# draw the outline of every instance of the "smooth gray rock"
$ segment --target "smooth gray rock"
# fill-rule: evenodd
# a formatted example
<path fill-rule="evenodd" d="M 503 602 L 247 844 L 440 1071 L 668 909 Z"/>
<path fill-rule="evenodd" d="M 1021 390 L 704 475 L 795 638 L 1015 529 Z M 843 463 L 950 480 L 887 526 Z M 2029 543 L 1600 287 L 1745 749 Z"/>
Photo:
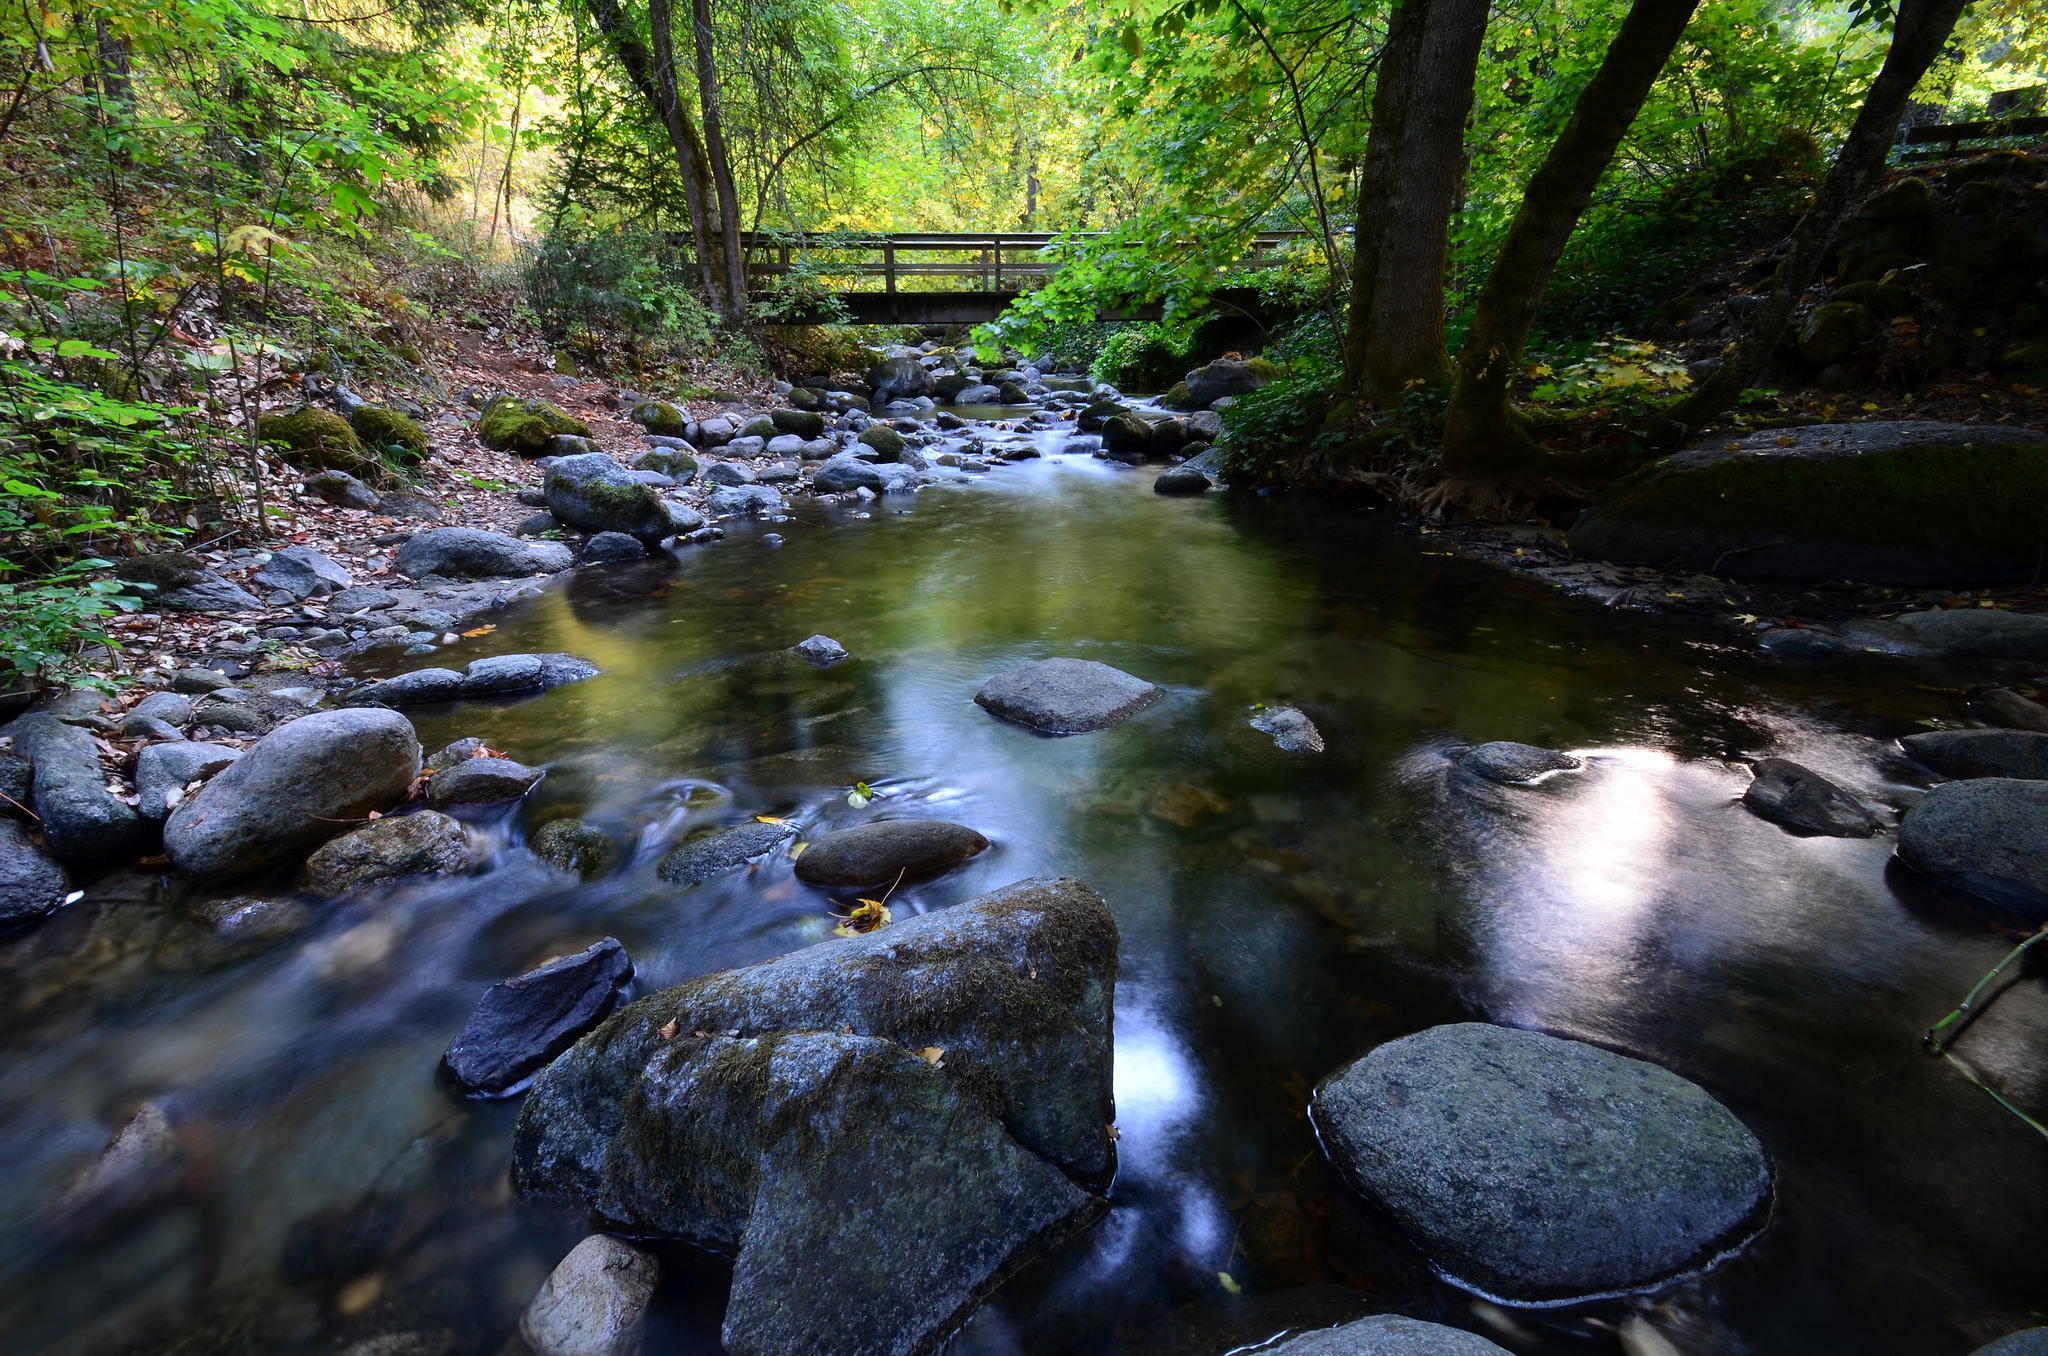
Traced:
<path fill-rule="evenodd" d="M 1840 659 L 1854 652 L 1855 647 L 1840 637 L 1810 628 L 1776 628 L 1759 634 L 1757 641 L 1759 648 L 1775 658 L 1821 662 Z"/>
<path fill-rule="evenodd" d="M 118 733 L 125 738 L 141 738 L 159 741 L 181 741 L 186 737 L 177 726 L 163 719 L 131 713 L 123 718 Z"/>
<path fill-rule="evenodd" d="M 348 694 L 346 701 L 351 706 L 376 705 L 399 707 L 457 700 L 461 695 L 463 674 L 443 668 L 427 668 L 399 675 L 358 689 Z"/>
<path fill-rule="evenodd" d="M 1788 760 L 1767 757 L 1754 764 L 1754 780 L 1744 793 L 1743 803 L 1764 817 L 1785 825 L 1835 837 L 1870 837 L 1881 827 L 1877 816 L 1843 788 L 1822 775 Z"/>
<path fill-rule="evenodd" d="M 152 849 L 155 826 L 109 792 L 92 731 L 63 722 L 50 712 L 31 712 L 0 728 L 0 735 L 13 737 L 15 750 L 33 761 L 30 807 L 38 817 L 51 852 L 67 865 L 100 869 L 125 863 Z"/>
<path fill-rule="evenodd" d="M 2048 1356 L 2048 1327 L 2035 1327 L 2011 1333 L 1975 1350 L 1970 1356 Z"/>
<path fill-rule="evenodd" d="M 1950 782 L 1930 789 L 1904 816 L 1899 833 L 1898 854 L 1907 864 L 1938 881 L 2036 921 L 2048 921 L 2048 781 L 1991 778 Z"/>
<path fill-rule="evenodd" d="M 851 453 L 843 453 L 830 457 L 813 472 L 813 485 L 818 491 L 826 493 L 842 493 L 865 487 L 879 494 L 885 491 L 888 481 L 875 465 Z"/>
<path fill-rule="evenodd" d="M 785 501 L 780 492 L 769 486 L 756 484 L 722 486 L 712 491 L 705 500 L 704 509 L 713 516 L 752 515 L 778 512 L 785 507 Z"/>
<path fill-rule="evenodd" d="M 329 557 L 306 546 L 293 546 L 273 552 L 270 560 L 253 575 L 254 580 L 268 588 L 286 591 L 298 602 L 311 597 L 335 594 L 351 587 L 354 582 L 348 571 Z"/>
<path fill-rule="evenodd" d="M 2048 732 L 2048 707 L 2007 689 L 1997 688 L 1985 692 L 1978 700 L 1978 704 L 1987 716 L 2003 728 Z"/>
<path fill-rule="evenodd" d="M 724 486 L 740 486 L 755 484 L 756 476 L 752 468 L 743 463 L 735 461 L 716 461 L 701 470 L 701 480 L 705 485 Z"/>
<path fill-rule="evenodd" d="M 674 499 L 663 499 L 663 508 L 668 516 L 671 533 L 679 536 L 697 531 L 705 526 L 707 521 L 703 514 L 692 507 Z"/>
<path fill-rule="evenodd" d="M 1154 493 L 1167 496 L 1191 496 L 1203 494 L 1213 486 L 1209 478 L 1200 470 L 1183 464 L 1164 471 L 1154 480 Z"/>
<path fill-rule="evenodd" d="M 997 386 L 984 383 L 974 383 L 960 389 L 952 398 L 954 404 L 963 406 L 982 405 L 992 405 L 1001 403 L 1001 389 Z"/>
<path fill-rule="evenodd" d="M 390 591 L 370 586 L 356 586 L 332 595 L 326 602 L 331 615 L 345 616 L 360 612 L 388 609 L 394 607 L 399 601 L 398 595 Z"/>
<path fill-rule="evenodd" d="M 573 655 L 557 652 L 552 653 L 494 656 L 474 661 L 465 668 L 460 696 L 471 698 L 544 691 L 597 676 L 601 671 L 593 663 Z"/>
<path fill-rule="evenodd" d="M 1917 761 L 1945 775 L 1957 778 L 1991 777 L 2048 780 L 2048 733 L 2011 729 L 1931 730 L 1901 738 L 1900 745 Z"/>
<path fill-rule="evenodd" d="M 28 757 L 9 748 L 0 748 L 0 817 L 27 818 L 32 795 L 33 763 Z"/>
<path fill-rule="evenodd" d="M 561 526 L 551 513 L 543 511 L 529 516 L 521 521 L 515 529 L 514 535 L 518 537 L 540 537 L 552 532 L 558 532 Z"/>
<path fill-rule="evenodd" d="M 143 718 L 159 720 L 175 726 L 188 724 L 192 716 L 192 700 L 184 694 L 167 691 L 157 691 L 145 697 L 129 710 L 127 719 Z"/>
<path fill-rule="evenodd" d="M 821 836 L 813 841 L 796 863 L 796 875 L 808 883 L 832 887 L 886 884 L 897 880 L 916 881 L 942 874 L 987 850 L 989 841 L 980 833 L 964 825 L 939 820 L 895 819 L 875 821 Z"/>
<path fill-rule="evenodd" d="M 1222 435 L 1223 424 L 1221 415 L 1212 410 L 1200 410 L 1187 413 L 1184 418 L 1190 440 L 1214 445 Z M 1191 458 L 1188 464 L 1193 465 L 1195 460 Z M 1206 465 L 1198 469 L 1209 470 Z"/>
<path fill-rule="evenodd" d="M 456 1087 L 467 1094 L 495 1098 L 514 1091 L 609 1015 L 634 971 L 623 945 L 609 936 L 581 952 L 552 960 L 523 974 L 499 982 L 487 990 L 462 1031 L 445 1052 L 443 1063 Z"/>
<path fill-rule="evenodd" d="M 1097 731 L 1117 725 L 1163 698 L 1164 689 L 1097 661 L 1060 657 L 1026 664 L 988 679 L 973 699 L 997 717 L 1049 735 L 1067 735 Z"/>
<path fill-rule="evenodd" d="M 455 767 L 473 758 L 487 756 L 487 745 L 481 737 L 469 736 L 454 741 L 424 759 L 423 770 L 438 773 Z"/>
<path fill-rule="evenodd" d="M 1771 1170 L 1753 1134 L 1704 1090 L 1662 1068 L 1578 1042 L 1476 1022 L 1435 1027 L 1386 1044 L 1328 1077 L 1316 1091 L 1312 1113 L 1326 1152 L 1348 1181 L 1387 1208 L 1438 1266 L 1467 1285 L 1512 1300 L 1558 1299 L 1643 1287 L 1711 1258 L 1753 1228 L 1771 1185 Z"/>
<path fill-rule="evenodd" d="M 1282 706 L 1269 708 L 1252 717 L 1248 723 L 1252 728 L 1268 735 L 1280 750 L 1295 753 L 1320 753 L 1325 751 L 1325 742 L 1319 730 L 1305 714 L 1294 708 Z"/>
<path fill-rule="evenodd" d="M 1264 384 L 1264 380 L 1251 371 L 1245 362 L 1232 359 L 1220 358 L 1203 367 L 1187 372 L 1184 379 L 1188 389 L 1188 409 L 1205 411 L 1219 399 L 1245 394 Z"/>
<path fill-rule="evenodd" d="M 393 557 L 392 569 L 413 580 L 436 574 L 451 579 L 503 578 L 552 573 L 570 568 L 574 558 L 568 547 L 558 542 L 522 541 L 499 533 L 470 528 L 450 527 L 420 532 L 401 545 Z"/>
<path fill-rule="evenodd" d="M 793 824 L 754 822 L 733 827 L 695 840 L 677 848 L 664 857 L 657 869 L 659 878 L 673 884 L 694 885 L 735 869 L 778 849 L 796 836 L 797 830 Z"/>
<path fill-rule="evenodd" d="M 209 778 L 243 756 L 241 750 L 227 746 L 200 742 L 182 741 L 149 746 L 138 754 L 136 766 L 137 811 L 149 820 L 161 821 L 171 812 L 165 798 L 171 791 L 180 791 L 193 780 Z"/>
<path fill-rule="evenodd" d="M 540 770 L 529 768 L 511 760 L 492 757 L 472 757 L 436 774 L 426 785 L 429 805 L 442 810 L 498 804 L 523 797 L 544 775 Z"/>
<path fill-rule="evenodd" d="M 1471 1332 L 1394 1315 L 1376 1315 L 1329 1329 L 1306 1333 L 1262 1350 L 1263 1356 L 1511 1356 L 1505 1349 Z"/>
<path fill-rule="evenodd" d="M 410 723 L 393 711 L 371 708 L 313 713 L 280 726 L 172 811 L 163 828 L 166 850 L 176 865 L 203 880 L 229 879 L 289 860 L 334 836 L 372 811 L 386 809 L 401 799 L 420 768 L 420 745 Z"/>
<path fill-rule="evenodd" d="M 71 882 L 62 865 L 34 842 L 25 825 L 14 819 L 0 817 L 0 928 L 10 928 L 42 916 L 61 906 L 71 891 Z"/>
<path fill-rule="evenodd" d="M 568 528 L 589 533 L 620 533 L 650 545 L 673 533 L 657 488 L 639 480 L 601 452 L 561 458 L 549 466 L 544 484 L 548 510 L 556 520 Z"/>
<path fill-rule="evenodd" d="M 2048 615 L 2016 613 L 1994 609 L 1951 609 L 1911 612 L 1887 619 L 1853 619 L 1843 624 L 1844 635 L 1864 648 L 1910 657 L 2048 659 Z"/>
<path fill-rule="evenodd" d="M 173 611 L 198 612 L 232 612 L 261 611 L 264 606 L 262 601 L 235 584 L 217 577 L 209 577 L 198 582 L 164 592 L 159 596 L 163 605 Z"/>
<path fill-rule="evenodd" d="M 639 1347 L 641 1324 L 659 1281 L 660 1266 L 654 1257 L 606 1234 L 586 1237 L 557 1265 L 520 1318 L 519 1333 L 533 1356 L 631 1356 Z"/>
<path fill-rule="evenodd" d="M 607 563 L 643 559 L 649 554 L 646 546 L 638 539 L 620 532 L 606 531 L 594 535 L 587 544 L 583 554 L 583 562 L 587 564 Z"/>
<path fill-rule="evenodd" d="M 514 1133 L 514 1183 L 521 1191 L 576 1195 L 627 1230 L 739 1247 L 722 1339 L 734 1356 L 805 1352 L 904 1353 L 932 1351 L 1010 1271 L 1101 1215 L 1104 1202 L 1069 1179 L 1105 1184 L 1112 1170 L 1111 1015 L 1118 962 L 1115 924 L 1102 900 L 1079 881 L 1038 879 L 860 937 L 830 941 L 760 965 L 705 977 L 631 1003 L 557 1060 L 534 1082 Z M 848 1257 L 889 1258 L 888 1266 L 846 1266 Z"/>
<path fill-rule="evenodd" d="M 871 402 L 878 407 L 894 399 L 930 395 L 935 388 L 935 380 L 929 369 L 914 359 L 906 356 L 880 360 L 865 373 L 867 383 L 872 392 Z"/>
<path fill-rule="evenodd" d="M 363 510 L 375 508 L 378 498 L 377 493 L 353 475 L 336 469 L 329 469 L 307 476 L 303 483 L 306 490 L 333 505 L 345 508 Z"/>
<path fill-rule="evenodd" d="M 196 668 L 178 671 L 173 677 L 171 690 L 182 694 L 197 695 L 213 692 L 230 686 L 230 682 L 223 673 L 213 669 Z"/>
<path fill-rule="evenodd" d="M 531 850 L 543 860 L 588 880 L 607 874 L 616 867 L 623 854 L 618 841 L 600 828 L 577 819 L 570 818 L 550 821 L 534 833 L 530 843 Z"/>
<path fill-rule="evenodd" d="M 304 877 L 309 889 L 336 896 L 385 881 L 424 875 L 458 875 L 468 873 L 474 861 L 467 831 L 458 821 L 432 810 L 385 817 L 332 839 L 313 852 L 305 862 Z"/>
<path fill-rule="evenodd" d="M 828 667 L 847 657 L 849 652 L 832 638 L 819 634 L 814 634 L 792 648 L 793 652 L 802 657 L 816 667 L 821 668 Z"/>
<path fill-rule="evenodd" d="M 1530 783 L 1556 772 L 1575 770 L 1583 766 L 1581 760 L 1556 751 L 1509 741 L 1495 741 L 1475 747 L 1458 758 L 1458 765 L 1467 771 L 1490 780 L 1506 783 Z"/>

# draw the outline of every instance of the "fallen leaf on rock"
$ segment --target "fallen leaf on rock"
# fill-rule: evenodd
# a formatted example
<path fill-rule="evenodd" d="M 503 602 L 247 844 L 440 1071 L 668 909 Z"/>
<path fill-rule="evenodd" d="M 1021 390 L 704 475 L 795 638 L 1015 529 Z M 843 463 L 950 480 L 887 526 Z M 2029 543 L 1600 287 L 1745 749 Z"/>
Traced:
<path fill-rule="evenodd" d="M 944 1068 L 943 1057 L 945 1052 L 943 1047 L 933 1046 L 922 1048 L 916 1051 L 917 1055 L 935 1068 Z"/>
<path fill-rule="evenodd" d="M 659 1034 L 663 1040 L 672 1040 L 679 1034 L 679 1019 L 673 1017 L 659 1029 Z"/>
<path fill-rule="evenodd" d="M 1220 1283 L 1226 1292 L 1232 1295 L 1238 1295 L 1242 1293 L 1242 1286 L 1227 1272 L 1219 1271 L 1216 1275 Z"/>

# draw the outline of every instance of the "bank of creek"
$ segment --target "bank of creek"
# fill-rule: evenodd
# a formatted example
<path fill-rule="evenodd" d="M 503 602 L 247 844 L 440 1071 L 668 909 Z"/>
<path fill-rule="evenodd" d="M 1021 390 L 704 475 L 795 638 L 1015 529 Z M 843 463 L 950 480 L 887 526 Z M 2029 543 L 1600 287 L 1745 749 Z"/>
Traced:
<path fill-rule="evenodd" d="M 557 1264 L 594 1230 L 591 1206 L 568 1189 L 572 1076 L 598 1078 L 589 1041 L 561 1060 L 518 1130 L 532 1067 L 464 1097 L 452 1051 L 488 989 L 615 938 L 631 966 L 622 998 L 802 952 L 830 970 L 833 947 L 1024 957 L 1084 1048 L 1091 1002 L 1081 978 L 1113 982 L 1113 1126 L 1065 1115 L 1059 1068 L 1005 1097 L 1007 1134 L 931 1071 L 964 1070 L 959 1087 L 1008 1076 L 1009 1044 L 975 1017 L 943 1040 L 884 1031 L 852 995 L 806 990 L 806 1020 L 761 1024 L 800 980 L 760 971 L 754 991 L 654 999 L 603 1029 L 621 1043 L 674 1051 L 676 1142 L 696 1146 L 721 1113 L 676 1111 L 726 1043 L 803 1028 L 922 1099 L 875 1109 L 804 1104 L 824 1148 L 790 1166 L 807 1194 L 722 1225 L 721 1249 L 655 1236 L 661 1190 L 604 1199 L 628 1296 L 653 1278 L 640 1349 L 718 1351 L 730 1304 L 760 1309 L 732 1349 L 778 1349 L 797 1295 L 861 1294 L 865 1276 L 909 1294 L 956 1283 L 853 1202 L 993 1134 L 990 1162 L 1018 1158 L 1076 1202 L 1105 1187 L 1108 1209 L 1048 1207 L 1047 1246 L 973 1308 L 1002 1257 L 961 1283 L 953 1352 L 1210 1353 L 1388 1311 L 1468 1330 L 1512 1352 L 1959 1353 L 2039 1321 L 2048 1308 L 2048 1158 L 2039 1135 L 1920 1047 L 1926 1030 L 2015 944 L 2015 921 L 1902 866 L 1898 817 L 1943 778 L 1896 742 L 1934 727 L 1979 724 L 1976 691 L 2031 685 L 2041 664 L 1864 653 L 1777 657 L 1708 621 L 1630 614 L 1446 554 L 1384 514 L 1222 494 L 1153 492 L 1162 467 L 1091 457 L 1068 421 L 974 406 L 950 439 L 1038 454 L 1007 461 L 941 443 L 917 492 L 794 495 L 712 533 L 496 594 L 526 594 L 408 642 L 342 648 L 341 673 L 249 675 L 250 698 L 381 712 L 360 685 L 520 654 L 587 660 L 509 696 L 481 685 L 391 701 L 428 755 L 470 738 L 515 768 L 443 759 L 426 802 L 466 823 L 466 868 L 314 891 L 298 851 L 262 873 L 197 883 L 159 863 L 95 876 L 49 918 L 0 941 L 0 1330 L 10 1351 L 349 1352 L 356 1356 L 517 1351 L 517 1332 Z M 1337 1120 L 1354 1078 L 1395 1107 L 1436 1091 L 1369 1063 L 1324 1081 L 1386 1042 L 1452 1024 L 1530 1030 L 1669 1069 L 1696 1089 L 1624 1062 L 1571 1076 L 1691 1099 L 1676 1150 L 1645 1130 L 1631 1153 L 1729 1152 L 1740 1195 L 1667 1259 L 1664 1277 L 1552 1286 L 1405 1214 L 1386 1165 L 1435 1147 L 1358 1135 Z M 1050 737 L 975 700 L 993 676 L 1055 657 L 1096 661 L 1139 679 L 1112 724 Z M 2048 1000 L 2026 967 L 1955 1047 L 1976 1073 L 2024 1109 L 2047 1105 Z M 836 831 L 879 820 L 947 820 L 974 832 L 939 846 L 927 877 L 844 885 L 811 854 Z M 1871 836 L 1800 833 L 1741 803 L 1753 762 L 1789 758 L 1832 779 L 1875 816 Z M 1605 1113 L 1555 1090 L 1475 1134 L 1473 1152 L 1584 1126 Z M 1494 780 L 1457 761 L 1474 745 L 1512 740 L 1569 755 L 1545 775 Z M 1080 886 L 1038 885 L 931 933 L 923 916 L 1032 878 L 1070 877 L 1100 894 L 1114 942 Z M 855 1228 L 769 1275 L 773 1230 Z M 977 989 L 987 1022 L 1040 1011 L 1008 991 Z M 677 856 L 712 832 L 754 826 L 741 851 Z M 1572 1204 L 1518 1196 L 1502 1218 L 1567 1216 Z M 263 917 L 238 933 L 212 900 L 256 901 Z M 1597 1229 L 1645 1250 L 1625 1201 Z M 434 799 L 451 770 L 501 791 Z M 729 1144 L 674 1169 L 708 1181 Z M 624 977 L 614 950 L 591 1021 Z"/>

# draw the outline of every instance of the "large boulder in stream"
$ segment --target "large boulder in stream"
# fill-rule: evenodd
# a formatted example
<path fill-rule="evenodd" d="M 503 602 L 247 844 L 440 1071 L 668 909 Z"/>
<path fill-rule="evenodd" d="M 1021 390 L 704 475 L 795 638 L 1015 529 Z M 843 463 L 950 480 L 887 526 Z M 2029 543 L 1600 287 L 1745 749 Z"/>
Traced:
<path fill-rule="evenodd" d="M 1973 895 L 2034 921 L 2048 921 L 2048 781 L 1983 778 L 1946 783 L 1929 790 L 1906 814 L 1899 830 L 1898 856 L 1909 865 L 1941 883 Z"/>
<path fill-rule="evenodd" d="M 303 873 L 308 887 L 321 894 L 338 895 L 363 889 L 371 885 L 410 877 L 466 874 L 472 864 L 472 847 L 465 827 L 447 815 L 430 811 L 381 818 L 330 840 L 308 856 Z"/>
<path fill-rule="evenodd" d="M 1274 1346 L 1260 1349 L 1268 1356 L 1509 1356 L 1505 1349 L 1471 1332 L 1391 1314 L 1381 1314 L 1333 1327 L 1305 1333 Z"/>
<path fill-rule="evenodd" d="M 1844 637 L 1865 649 L 1902 656 L 1947 659 L 2048 659 L 2048 615 L 2011 612 L 1996 609 L 1958 608 L 1907 612 L 1891 618 L 1855 618 L 1843 623 Z"/>
<path fill-rule="evenodd" d="M 1576 770 L 1584 766 L 1580 759 L 1558 751 L 1511 741 L 1492 741 L 1467 751 L 1457 759 L 1458 766 L 1468 772 L 1493 781 L 1512 784 L 1532 784 L 1556 773 Z"/>
<path fill-rule="evenodd" d="M 1899 744 L 1917 761 L 1949 777 L 1961 779 L 1990 777 L 2048 781 L 2048 733 L 2007 729 L 1929 730 L 1902 738 Z"/>
<path fill-rule="evenodd" d="M 544 488 L 548 512 L 561 524 L 576 531 L 597 534 L 618 533 L 651 545 L 673 534 L 673 528 L 657 489 L 637 479 L 604 453 L 589 453 L 556 459 L 548 468 Z"/>
<path fill-rule="evenodd" d="M 1079 880 L 1039 878 L 860 937 L 829 941 L 763 964 L 700 978 L 629 1004 L 547 1068 L 534 1083 L 514 1133 L 514 1182 L 522 1192 L 576 1195 L 628 1233 L 689 1238 L 738 1250 L 722 1339 L 734 1356 L 787 1356 L 815 1351 L 901 1353 L 932 1351 L 1014 1269 L 1102 1215 L 1106 1202 L 1076 1182 L 1105 1185 L 1112 1171 L 1111 1020 L 1119 951 L 1115 923 L 1102 899 Z"/>
<path fill-rule="evenodd" d="M 100 868 L 125 864 L 152 848 L 155 837 L 154 825 L 109 792 L 92 731 L 66 723 L 50 712 L 38 710 L 0 727 L 0 736 L 12 737 L 15 750 L 33 762 L 29 806 L 38 817 L 52 854 L 71 866 Z"/>
<path fill-rule="evenodd" d="M 872 403 L 878 408 L 895 399 L 908 399 L 932 394 L 936 382 L 930 371 L 914 358 L 900 356 L 882 360 L 867 370 L 866 379 L 873 392 Z"/>
<path fill-rule="evenodd" d="M 229 879 L 288 861 L 402 799 L 421 767 L 421 748 L 410 722 L 393 711 L 371 708 L 313 713 L 278 727 L 172 811 L 164 826 L 165 847 L 174 864 L 201 880 Z"/>
<path fill-rule="evenodd" d="M 1385 1207 L 1444 1272 L 1483 1292 L 1529 1302 L 1640 1288 L 1713 1257 L 1758 1228 L 1772 1181 L 1769 1165 L 1752 1132 L 1704 1090 L 1667 1070 L 1581 1042 L 1478 1023 L 1443 1025 L 1385 1044 L 1327 1078 L 1317 1090 L 1311 1113 L 1327 1153 L 1348 1182 Z"/>
<path fill-rule="evenodd" d="M 1871 837 L 1881 826 L 1876 816 L 1850 793 L 1826 777 L 1789 760 L 1768 757 L 1754 764 L 1754 780 L 1743 796 L 1743 804 L 1764 817 L 1798 830 L 1835 837 Z"/>
<path fill-rule="evenodd" d="M 1735 577 L 1820 581 L 1844 580 L 1917 587 L 2025 583 L 2040 576 L 2044 537 L 2037 506 L 2048 499 L 2048 434 L 2010 427 L 1910 421 L 1884 421 L 1763 431 L 1678 452 L 1630 475 L 1602 494 L 1568 534 L 1575 553 L 1617 562 L 1666 564 Z"/>
<path fill-rule="evenodd" d="M 1025 664 L 989 678 L 975 696 L 974 701 L 999 718 L 1050 735 L 1067 735 L 1097 731 L 1115 726 L 1157 702 L 1164 694 L 1163 688 L 1097 661 L 1059 657 Z"/>

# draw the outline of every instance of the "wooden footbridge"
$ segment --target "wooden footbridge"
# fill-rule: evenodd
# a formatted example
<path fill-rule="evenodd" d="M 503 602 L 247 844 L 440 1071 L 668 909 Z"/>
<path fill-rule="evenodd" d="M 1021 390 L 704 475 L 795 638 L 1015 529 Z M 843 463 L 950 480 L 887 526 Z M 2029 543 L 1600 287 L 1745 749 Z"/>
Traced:
<path fill-rule="evenodd" d="M 759 232 L 742 235 L 751 280 L 778 279 L 798 270 L 827 283 L 857 324 L 978 324 L 995 320 L 1012 301 L 1056 273 L 1060 264 L 1045 253 L 1048 246 L 1073 236 L 1023 232 L 920 232 L 880 234 Z M 1307 231 L 1260 232 L 1232 271 L 1253 271 L 1280 265 L 1286 251 L 1311 237 Z M 1259 318 L 1265 311 L 1255 287 L 1235 285 L 1212 293 L 1218 306 Z M 1098 312 L 1102 320 L 1157 320 L 1162 314 L 1157 304 Z M 813 323 L 832 318 L 822 313 L 790 316 L 790 323 Z M 751 291 L 750 301 L 766 303 L 775 296 L 772 288 Z"/>

